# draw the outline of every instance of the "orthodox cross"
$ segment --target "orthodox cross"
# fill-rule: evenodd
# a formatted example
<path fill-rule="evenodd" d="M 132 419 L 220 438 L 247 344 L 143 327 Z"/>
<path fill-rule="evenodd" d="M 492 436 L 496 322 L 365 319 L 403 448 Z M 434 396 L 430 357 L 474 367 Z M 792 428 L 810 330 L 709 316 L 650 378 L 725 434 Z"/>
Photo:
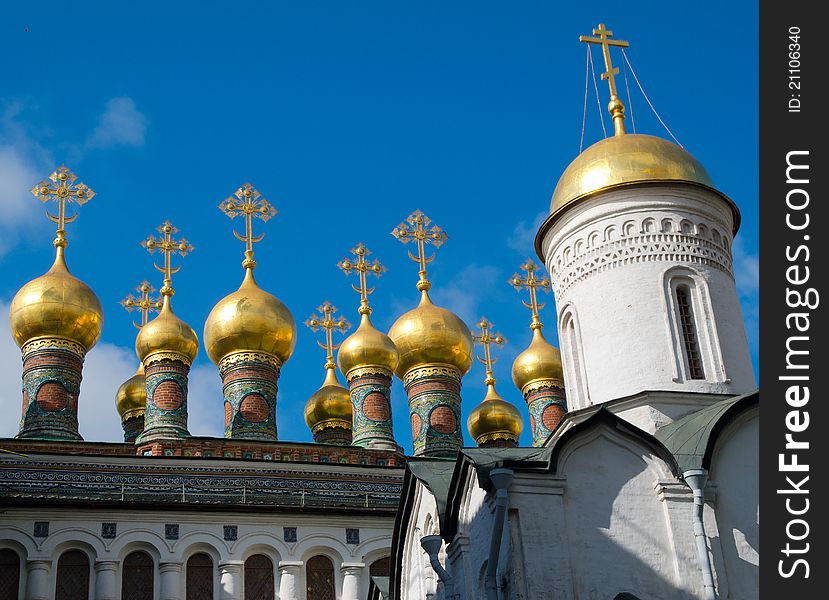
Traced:
<path fill-rule="evenodd" d="M 425 247 L 428 243 L 438 249 L 448 238 L 447 234 L 437 226 L 432 224 L 430 219 L 419 210 L 416 210 L 393 230 L 391 234 L 402 243 L 406 244 L 412 240 L 416 243 L 418 251 L 416 256 L 409 250 L 408 255 L 414 261 L 420 263 L 418 289 L 422 291 L 429 289 L 431 285 L 427 279 L 427 269 L 426 265 L 434 260 L 436 255 L 426 256 Z"/>
<path fill-rule="evenodd" d="M 195 249 L 185 238 L 177 240 L 172 236 L 180 231 L 172 225 L 168 219 L 158 227 L 157 231 L 163 235 L 159 239 L 151 234 L 147 239 L 141 242 L 141 246 L 145 248 L 152 254 L 158 251 L 164 254 L 164 265 L 161 267 L 154 263 L 155 268 L 164 274 L 164 284 L 159 293 L 165 296 L 172 296 L 174 292 L 171 286 L 172 282 L 171 275 L 178 272 L 181 267 L 171 268 L 171 255 L 176 253 L 183 257 Z"/>
<path fill-rule="evenodd" d="M 129 313 L 134 310 L 138 310 L 141 316 L 141 324 L 132 323 L 139 329 L 148 323 L 149 317 L 149 313 L 153 311 L 157 312 L 161 309 L 161 304 L 158 298 L 150 297 L 156 290 L 145 280 L 140 283 L 134 290 L 140 294 L 136 297 L 130 292 L 120 303 Z"/>
<path fill-rule="evenodd" d="M 494 344 L 500 347 L 504 345 L 507 340 L 499 333 L 492 333 L 490 329 L 494 326 L 483 316 L 477 324 L 480 331 L 480 335 L 473 335 L 473 340 L 481 344 L 484 349 L 484 357 L 477 357 L 480 362 L 485 365 L 486 373 L 486 378 L 484 383 L 487 385 L 495 385 L 495 379 L 493 374 L 492 365 L 496 362 L 497 358 L 493 358 L 491 354 L 491 345 Z"/>
<path fill-rule="evenodd" d="M 253 236 L 252 229 L 252 220 L 254 216 L 265 222 L 277 214 L 277 210 L 249 183 L 244 183 L 234 194 L 230 196 L 219 205 L 219 209 L 231 219 L 243 214 L 245 218 L 245 236 L 233 231 L 235 237 L 246 244 L 245 259 L 243 263 L 243 268 L 254 268 L 256 264 L 253 258 L 253 244 L 259 242 L 264 238 L 264 234 Z"/>
<path fill-rule="evenodd" d="M 81 183 L 75 184 L 77 176 L 66 167 L 62 165 L 48 177 L 51 182 L 44 180 L 37 184 L 31 191 L 34 196 L 44 202 L 55 200 L 58 205 L 58 215 L 54 216 L 47 211 L 47 216 L 53 223 L 57 224 L 56 238 L 53 242 L 55 246 L 65 247 L 67 243 L 65 239 L 65 225 L 72 222 L 77 218 L 77 214 L 70 216 L 66 216 L 66 204 L 74 202 L 80 207 L 95 196 L 95 192 L 85 184 Z"/>
<path fill-rule="evenodd" d="M 371 273 L 379 278 L 387 269 L 376 259 L 369 263 L 366 258 L 371 254 L 370 250 L 360 241 L 350 252 L 357 257 L 353 259 L 347 257 L 341 260 L 337 265 L 346 275 L 350 275 L 354 272 L 358 274 L 359 286 L 352 284 L 352 288 L 360 294 L 361 299 L 359 312 L 362 314 L 370 314 L 371 312 L 368 301 L 368 295 L 374 291 L 374 287 L 369 288 L 367 282 L 367 274 Z"/>
<path fill-rule="evenodd" d="M 593 35 L 598 37 L 579 36 L 579 41 L 591 44 L 599 44 L 602 48 L 606 71 L 601 74 L 601 79 L 608 81 L 611 99 L 609 108 L 613 119 L 617 136 L 625 133 L 623 124 L 624 114 L 624 106 L 618 97 L 615 79 L 615 75 L 619 75 L 619 68 L 612 65 L 610 50 L 610 46 L 623 47 L 621 48 L 629 47 L 629 42 L 621 40 L 616 40 L 610 39 L 614 33 L 606 29 L 605 25 L 600 23 L 597 29 L 593 29 Z"/>
<path fill-rule="evenodd" d="M 349 322 L 343 317 L 333 318 L 338 309 L 325 300 L 317 309 L 321 314 L 313 314 L 305 321 L 305 325 L 309 327 L 313 332 L 318 332 L 321 328 L 324 332 L 325 338 L 325 343 L 317 342 L 320 347 L 326 350 L 326 368 L 333 368 L 336 366 L 334 362 L 333 354 L 340 344 L 334 344 L 333 339 L 333 333 L 335 329 L 344 334 L 351 326 Z"/>
<path fill-rule="evenodd" d="M 538 304 L 537 291 L 540 288 L 544 293 L 549 293 L 550 287 L 550 280 L 544 276 L 539 277 L 536 274 L 537 267 L 529 257 L 520 267 L 527 274 L 523 278 L 516 272 L 508 282 L 511 285 L 518 291 L 525 289 L 529 290 L 530 303 L 522 300 L 522 304 L 531 310 L 532 316 L 531 329 L 540 329 L 542 326 L 539 316 L 539 310 L 545 306 L 545 303 Z"/>

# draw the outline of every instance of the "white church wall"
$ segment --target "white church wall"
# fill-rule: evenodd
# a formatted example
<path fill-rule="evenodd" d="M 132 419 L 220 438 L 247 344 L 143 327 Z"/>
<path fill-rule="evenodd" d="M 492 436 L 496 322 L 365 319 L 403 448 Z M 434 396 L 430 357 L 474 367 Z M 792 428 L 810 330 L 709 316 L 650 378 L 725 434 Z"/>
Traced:
<path fill-rule="evenodd" d="M 400 600 L 421 600 L 425 598 L 433 598 L 437 587 L 437 578 L 429 563 L 428 558 L 420 544 L 420 538 L 426 535 L 432 535 L 440 533 L 437 517 L 437 506 L 431 493 L 422 483 L 417 482 L 415 490 L 415 496 L 404 540 L 401 580 L 401 595 Z"/>
<path fill-rule="evenodd" d="M 718 539 L 711 541 L 718 543 L 722 554 L 721 563 L 726 575 L 720 578 L 719 594 L 722 599 L 747 600 L 756 598 L 759 592 L 759 491 L 758 483 L 759 459 L 757 451 L 759 440 L 759 409 L 753 409 L 741 415 L 723 430 L 715 446 L 710 471 L 710 485 L 716 489 L 713 511 L 716 521 L 716 530 L 706 532 L 718 535 Z"/>
<path fill-rule="evenodd" d="M 747 393 L 756 387 L 732 270 L 731 236 L 733 218 L 729 207 L 715 193 L 687 186 L 651 185 L 607 191 L 568 209 L 547 233 L 541 247 L 550 273 L 557 306 L 568 399 L 573 398 L 572 410 L 649 390 L 669 390 L 724 394 Z M 705 379 L 692 379 L 687 372 L 681 341 L 677 339 L 676 311 L 668 291 L 673 276 L 684 277 L 696 284 L 691 291 L 692 306 L 699 336 Z M 575 322 L 575 331 L 570 331 L 570 322 Z M 575 335 L 576 343 L 566 342 Z"/>

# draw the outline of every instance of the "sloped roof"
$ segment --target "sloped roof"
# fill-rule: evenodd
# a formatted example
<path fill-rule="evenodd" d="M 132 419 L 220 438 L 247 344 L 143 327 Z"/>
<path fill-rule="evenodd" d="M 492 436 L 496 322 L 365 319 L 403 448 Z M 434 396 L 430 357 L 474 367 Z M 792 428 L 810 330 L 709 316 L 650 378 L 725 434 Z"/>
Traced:
<path fill-rule="evenodd" d="M 709 469 L 715 443 L 722 429 L 738 415 L 759 403 L 759 392 L 755 391 L 748 394 L 727 399 L 677 420 L 657 430 L 655 436 L 675 457 L 682 472 L 694 469 Z"/>

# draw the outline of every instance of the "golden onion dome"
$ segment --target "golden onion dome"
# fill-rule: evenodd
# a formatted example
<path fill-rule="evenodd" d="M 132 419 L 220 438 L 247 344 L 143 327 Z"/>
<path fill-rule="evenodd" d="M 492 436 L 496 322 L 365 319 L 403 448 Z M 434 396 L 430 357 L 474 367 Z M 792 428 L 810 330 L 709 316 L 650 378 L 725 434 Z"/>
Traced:
<path fill-rule="evenodd" d="M 398 351 L 394 343 L 389 336 L 375 328 L 372 323 L 368 311 L 364 311 L 361 316 L 361 321 L 356 331 L 342 342 L 338 354 L 338 364 L 341 372 L 346 375 L 356 367 L 367 366 L 380 366 L 394 372 L 398 362 Z"/>
<path fill-rule="evenodd" d="M 709 175 L 700 162 L 680 146 L 659 137 L 640 134 L 625 134 L 612 136 L 595 143 L 580 154 L 566 169 L 559 180 L 552 197 L 550 211 L 551 218 L 560 213 L 566 208 L 599 192 L 637 184 L 676 182 L 696 185 L 711 190 L 723 198 L 730 206 L 734 214 L 734 232 L 739 227 L 739 210 L 732 201 L 716 189 Z"/>
<path fill-rule="evenodd" d="M 546 340 L 543 335 L 539 326 L 533 330 L 533 337 L 529 346 L 517 356 L 512 366 L 512 376 L 514 384 L 518 389 L 523 391 L 524 387 L 535 381 L 547 379 L 556 382 L 559 386 L 563 386 L 563 371 L 560 351 Z"/>
<path fill-rule="evenodd" d="M 467 422 L 468 429 L 470 434 L 479 446 L 488 442 L 498 440 L 508 440 L 517 442 L 523 429 L 523 419 L 517 407 L 501 398 L 496 391 L 494 385 L 488 385 L 486 397 L 471 413 Z"/>
<path fill-rule="evenodd" d="M 123 421 L 133 417 L 138 417 L 144 414 L 146 407 L 146 394 L 144 369 L 142 364 L 131 378 L 120 385 L 116 393 L 116 408 Z"/>
<path fill-rule="evenodd" d="M 197 355 L 199 346 L 197 335 L 191 327 L 173 313 L 169 295 L 164 295 L 162 307 L 158 315 L 141 328 L 136 339 L 136 352 L 142 364 L 150 355 L 161 352 L 167 352 L 182 355 L 192 362 Z"/>
<path fill-rule="evenodd" d="M 341 385 L 337 378 L 333 363 L 330 368 L 326 368 L 326 376 L 322 386 L 310 397 L 306 403 L 304 411 L 305 420 L 313 434 L 328 427 L 339 427 L 351 429 L 353 420 L 353 411 L 349 391 Z"/>
<path fill-rule="evenodd" d="M 447 364 L 459 369 L 463 375 L 468 372 L 473 362 L 473 340 L 468 326 L 455 313 L 432 304 L 427 291 L 423 289 L 419 306 L 403 315 L 392 325 L 388 335 L 399 351 L 399 359 L 395 372 L 401 378 L 413 368 L 427 364 Z"/>
<path fill-rule="evenodd" d="M 28 342 L 38 338 L 64 338 L 78 343 L 88 352 L 99 339 L 103 324 L 103 310 L 99 299 L 89 287 L 70 273 L 65 262 L 63 246 L 58 246 L 54 263 L 45 274 L 27 283 L 17 292 L 10 306 L 10 328 L 15 341 L 21 347 Z"/>
<path fill-rule="evenodd" d="M 296 341 L 296 324 L 290 311 L 279 299 L 260 288 L 254 278 L 252 269 L 247 267 L 244 279 L 239 289 L 219 301 L 210 312 L 204 327 L 204 340 L 207 353 L 211 360 L 218 365 L 220 361 L 231 353 L 243 351 L 267 353 L 276 357 L 283 363 L 289 359 L 293 352 Z"/>

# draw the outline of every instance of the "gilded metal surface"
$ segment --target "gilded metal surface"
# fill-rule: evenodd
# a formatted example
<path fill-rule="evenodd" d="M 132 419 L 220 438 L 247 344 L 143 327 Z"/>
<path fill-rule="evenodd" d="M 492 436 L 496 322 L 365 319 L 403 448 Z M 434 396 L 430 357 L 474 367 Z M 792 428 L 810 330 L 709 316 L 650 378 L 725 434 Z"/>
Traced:
<path fill-rule="evenodd" d="M 176 361 L 181 363 L 189 368 L 192 363 L 192 359 L 185 355 L 179 352 L 173 352 L 161 350 L 153 352 L 142 361 L 146 368 L 155 363 L 166 361 Z"/>
<path fill-rule="evenodd" d="M 336 374 L 336 366 L 333 355 L 334 351 L 337 347 L 333 341 L 333 332 L 337 330 L 343 333 L 349 329 L 350 325 L 342 316 L 335 318 L 336 308 L 326 300 L 318 309 L 322 314 L 313 314 L 304 322 L 314 333 L 321 329 L 324 333 L 325 343 L 317 343 L 326 351 L 325 376 L 323 384 L 306 402 L 304 413 L 306 422 L 313 433 L 317 433 L 321 430 L 330 427 L 342 427 L 350 430 L 353 422 L 353 410 L 349 392 L 339 381 Z"/>
<path fill-rule="evenodd" d="M 606 29 L 605 25 L 600 23 L 597 29 L 593 29 L 593 35 L 598 35 L 598 38 L 580 36 L 578 41 L 590 44 L 601 44 L 606 71 L 601 74 L 601 79 L 608 81 L 610 92 L 610 102 L 608 108 L 613 120 L 615 132 L 617 136 L 625 134 L 624 123 L 624 105 L 618 97 L 615 79 L 619 72 L 618 67 L 613 67 L 609 47 L 614 46 L 624 48 L 630 46 L 627 41 L 610 39 L 614 33 Z"/>
<path fill-rule="evenodd" d="M 496 380 L 493 373 L 492 366 L 496 359 L 492 357 L 491 348 L 492 344 L 502 346 L 506 341 L 504 337 L 499 334 L 491 332 L 492 325 L 486 318 L 482 317 L 477 325 L 480 333 L 473 336 L 474 340 L 482 345 L 484 349 L 484 357 L 477 357 L 484 364 L 486 375 L 484 381 L 487 387 L 487 392 L 485 398 L 470 414 L 467 423 L 470 434 L 479 446 L 496 439 L 508 440 L 516 443 L 523 429 L 523 420 L 519 411 L 514 405 L 502 399 L 495 389 Z"/>
<path fill-rule="evenodd" d="M 119 303 L 130 313 L 134 310 L 138 310 L 141 317 L 140 324 L 133 323 L 135 327 L 139 329 L 148 323 L 150 313 L 160 311 L 162 304 L 158 297 L 151 297 L 156 290 L 148 281 L 144 280 L 134 290 L 139 293 L 137 297 L 130 293 Z"/>
<path fill-rule="evenodd" d="M 384 367 L 377 365 L 369 365 L 367 366 L 357 367 L 349 371 L 346 378 L 348 382 L 354 379 L 374 375 L 386 377 L 393 377 L 393 370 L 384 368 Z"/>
<path fill-rule="evenodd" d="M 84 352 L 92 348 L 99 339 L 103 324 L 103 311 L 100 301 L 89 287 L 69 272 L 64 259 L 64 245 L 57 245 L 56 258 L 51 268 L 43 275 L 25 284 L 16 294 L 11 304 L 9 316 L 11 333 L 16 343 L 22 347 L 29 341 L 38 338 L 63 338 L 74 341 L 83 346 Z"/>
<path fill-rule="evenodd" d="M 425 245 L 431 245 L 438 248 L 448 239 L 448 235 L 440 228 L 432 223 L 430 219 L 419 210 L 415 210 L 405 221 L 400 223 L 390 234 L 404 244 L 414 240 L 418 250 L 416 255 L 409 250 L 408 254 L 411 259 L 419 264 L 419 277 L 418 290 L 429 289 L 430 285 L 427 278 L 427 264 L 434 260 L 435 254 L 427 257 L 425 253 Z"/>
<path fill-rule="evenodd" d="M 34 196 L 43 202 L 54 200 L 58 205 L 58 216 L 53 216 L 47 211 L 47 217 L 58 226 L 54 246 L 66 246 L 65 233 L 65 225 L 76 220 L 78 214 L 66 217 L 66 203 L 74 203 L 81 206 L 94 197 L 96 193 L 83 183 L 74 184 L 78 177 L 66 167 L 62 165 L 48 177 L 52 182 L 52 185 L 46 179 L 37 184 L 31 191 Z"/>
<path fill-rule="evenodd" d="M 256 362 L 268 364 L 280 370 L 282 364 L 276 356 L 263 352 L 239 351 L 227 355 L 221 360 L 217 366 L 222 370 L 228 367 L 241 362 Z"/>
<path fill-rule="evenodd" d="M 445 364 L 423 364 L 406 372 L 405 376 L 402 378 L 405 386 L 416 380 L 437 375 L 457 379 L 459 383 L 464 373 L 454 366 Z"/>
<path fill-rule="evenodd" d="M 24 362 L 30 353 L 46 348 L 53 348 L 67 350 L 72 352 L 81 358 L 85 357 L 85 347 L 77 342 L 73 340 L 65 338 L 44 337 L 32 339 L 22 346 L 21 351 Z"/>
<path fill-rule="evenodd" d="M 232 195 L 219 204 L 219 209 L 232 219 L 241 215 L 245 217 L 245 236 L 233 231 L 235 238 L 246 243 L 245 259 L 243 263 L 243 268 L 254 268 L 256 263 L 253 259 L 253 243 L 258 243 L 264 238 L 264 234 L 253 236 L 252 229 L 252 219 L 256 217 L 265 222 L 277 214 L 277 210 L 249 183 L 245 183 Z"/>
<path fill-rule="evenodd" d="M 555 382 L 563 388 L 563 371 L 560 351 L 549 343 L 544 337 L 540 328 L 533 330 L 533 336 L 530 345 L 517 356 L 512 366 L 512 378 L 515 385 L 518 389 L 523 391 L 532 382 L 540 380 L 550 380 Z"/>
<path fill-rule="evenodd" d="M 288 307 L 274 296 L 260 288 L 255 280 L 252 268 L 247 268 L 240 288 L 219 301 L 210 312 L 204 327 L 204 340 L 207 353 L 211 360 L 218 365 L 225 357 L 233 353 L 245 351 L 266 353 L 274 356 L 283 364 L 292 356 L 296 342 L 296 323 Z"/>
<path fill-rule="evenodd" d="M 162 309 L 157 317 L 142 327 L 136 339 L 136 353 L 145 366 L 152 360 L 160 360 L 157 355 L 162 354 L 178 355 L 178 359 L 189 365 L 196 357 L 199 345 L 197 335 L 191 327 L 172 312 L 170 295 L 164 295 Z"/>
<path fill-rule="evenodd" d="M 545 389 L 557 389 L 564 390 L 564 385 L 563 380 L 547 379 L 539 378 L 524 385 L 521 389 L 522 395 L 526 396 L 534 392 Z"/>
<path fill-rule="evenodd" d="M 144 414 L 146 407 L 146 394 L 144 368 L 142 364 L 133 376 L 118 387 L 116 394 L 116 408 L 123 421 L 130 418 L 141 416 Z"/>
<path fill-rule="evenodd" d="M 163 296 L 170 296 L 174 294 L 171 277 L 180 270 L 181 266 L 173 268 L 171 264 L 171 257 L 173 253 L 184 257 L 195 249 L 184 237 L 177 240 L 172 237 L 180 231 L 167 220 L 156 229 L 162 236 L 158 238 L 151 234 L 148 238 L 142 241 L 140 245 L 152 254 L 158 251 L 163 254 L 164 261 L 162 266 L 154 264 L 155 268 L 164 275 L 164 284 L 160 291 Z"/>

